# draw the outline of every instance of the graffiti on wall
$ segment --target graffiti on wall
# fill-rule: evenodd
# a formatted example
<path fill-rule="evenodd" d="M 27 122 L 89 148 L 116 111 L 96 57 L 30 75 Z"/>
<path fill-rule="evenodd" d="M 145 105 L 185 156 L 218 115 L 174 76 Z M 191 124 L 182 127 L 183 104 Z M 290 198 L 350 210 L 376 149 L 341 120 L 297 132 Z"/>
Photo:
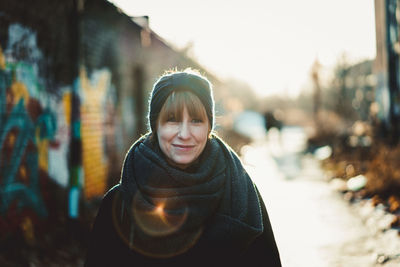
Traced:
<path fill-rule="evenodd" d="M 0 156 L 0 171 L 1 175 L 0 196 L 0 214 L 4 214 L 12 203 L 17 200 L 17 208 L 30 207 L 38 214 L 42 216 L 47 216 L 46 209 L 41 197 L 39 179 L 39 169 L 47 167 L 47 156 L 46 152 L 48 145 L 48 140 L 54 136 L 56 126 L 56 122 L 54 116 L 50 110 L 42 107 L 39 101 L 31 97 L 27 85 L 24 81 L 22 73 L 27 74 L 32 74 L 32 67 L 23 63 L 7 64 L 0 72 L 0 147 L 1 151 Z"/>
<path fill-rule="evenodd" d="M 6 222 L 13 216 L 29 211 L 43 217 L 47 216 L 49 211 L 46 205 L 48 192 L 43 191 L 48 178 L 63 188 L 71 186 L 71 171 L 69 160 L 71 137 L 74 130 L 80 131 L 78 135 L 82 142 L 82 163 L 83 173 L 82 180 L 84 195 L 87 199 L 97 196 L 102 196 L 106 189 L 110 155 L 109 150 L 115 147 L 114 133 L 115 97 L 115 89 L 111 83 L 111 71 L 104 69 L 93 71 L 89 78 L 83 68 L 76 82 L 78 91 L 80 116 L 79 121 L 80 127 L 74 127 L 72 116 L 72 85 L 57 89 L 57 95 L 52 95 L 46 91 L 43 85 L 44 81 L 39 74 L 39 64 L 45 60 L 37 45 L 35 32 L 17 23 L 9 27 L 7 43 L 4 50 L 0 46 L 0 224 Z M 21 221 L 26 219 L 23 214 Z"/>
<path fill-rule="evenodd" d="M 70 138 L 71 134 L 70 132 L 71 118 L 71 88 L 67 87 L 61 89 L 62 94 L 62 98 L 58 101 L 52 101 L 50 104 L 55 115 L 57 123 L 57 130 L 54 137 L 48 150 L 48 173 L 49 177 L 55 181 L 59 185 L 65 189 L 68 185 L 69 180 L 68 159 L 67 155 L 69 151 Z"/>
<path fill-rule="evenodd" d="M 111 72 L 105 69 L 94 71 L 89 79 L 84 68 L 80 71 L 81 110 L 81 127 L 82 149 L 83 156 L 82 160 L 84 175 L 84 194 L 87 199 L 94 197 L 103 195 L 107 185 L 108 165 L 108 159 L 106 153 L 106 134 L 107 130 L 105 122 L 107 114 L 109 113 L 109 99 L 107 95 L 112 88 L 111 83 Z"/>
<path fill-rule="evenodd" d="M 8 34 L 8 42 L 4 50 L 0 47 L 0 216 L 5 218 L 11 210 L 14 215 L 23 210 L 30 210 L 40 216 L 44 217 L 48 214 L 41 189 L 43 182 L 43 177 L 62 177 L 67 170 L 66 162 L 59 164 L 57 173 L 49 171 L 55 169 L 54 164 L 58 157 L 50 156 L 50 151 L 59 151 L 60 147 L 64 147 L 69 138 L 59 138 L 68 135 L 63 126 L 66 119 L 62 120 L 59 118 L 66 117 L 63 109 L 58 108 L 59 102 L 46 93 L 42 86 L 43 82 L 38 74 L 38 66 L 43 57 L 37 46 L 35 33 L 29 29 L 18 24 L 9 25 Z M 65 157 L 67 151 L 63 151 Z"/>

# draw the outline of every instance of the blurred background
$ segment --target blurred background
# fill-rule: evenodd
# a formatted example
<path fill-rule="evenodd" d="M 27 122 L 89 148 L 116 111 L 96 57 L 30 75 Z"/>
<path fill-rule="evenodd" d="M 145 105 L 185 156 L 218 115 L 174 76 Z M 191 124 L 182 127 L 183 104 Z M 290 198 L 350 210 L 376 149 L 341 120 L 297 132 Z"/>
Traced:
<path fill-rule="evenodd" d="M 400 44 L 399 40 L 400 0 L 335 0 L 272 1 L 266 0 L 202 1 L 54 0 L 0 1 L 0 266 L 82 266 L 88 234 L 103 194 L 119 180 L 122 161 L 132 142 L 147 132 L 146 120 L 148 95 L 154 82 L 165 70 L 194 68 L 209 78 L 214 86 L 217 118 L 215 130 L 239 154 L 266 200 L 284 266 L 367 266 L 399 264 L 400 194 L 400 128 Z M 322 238 L 316 238 L 301 249 L 300 243 L 317 233 L 315 229 L 320 229 Z M 371 225 L 380 225 L 371 232 Z"/>

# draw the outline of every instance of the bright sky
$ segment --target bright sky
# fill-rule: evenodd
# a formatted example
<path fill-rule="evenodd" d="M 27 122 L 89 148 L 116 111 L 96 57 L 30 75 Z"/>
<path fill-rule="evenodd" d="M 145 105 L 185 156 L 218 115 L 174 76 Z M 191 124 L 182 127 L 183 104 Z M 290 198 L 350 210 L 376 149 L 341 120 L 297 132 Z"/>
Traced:
<path fill-rule="evenodd" d="M 279 93 L 297 94 L 307 81 L 312 64 L 317 56 L 321 64 L 326 67 L 332 66 L 344 51 L 350 60 L 372 59 L 376 55 L 374 4 L 374 0 L 287 0 L 283 1 L 273 0 L 203 0 L 199 1 L 177 0 L 109 0 L 130 16 L 148 15 L 150 19 L 150 28 L 165 40 L 179 48 L 192 44 L 192 53 L 197 61 L 206 68 L 222 78 L 232 77 L 246 82 L 260 95 Z"/>

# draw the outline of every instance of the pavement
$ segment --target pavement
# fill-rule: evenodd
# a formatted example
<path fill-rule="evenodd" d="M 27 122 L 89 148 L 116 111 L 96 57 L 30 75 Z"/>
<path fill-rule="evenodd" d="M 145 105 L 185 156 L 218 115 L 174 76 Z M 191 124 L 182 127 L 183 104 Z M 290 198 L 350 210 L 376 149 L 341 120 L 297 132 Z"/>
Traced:
<path fill-rule="evenodd" d="M 320 162 L 314 155 L 301 153 L 305 146 L 305 133 L 301 128 L 291 127 L 285 127 L 282 132 L 272 131 L 264 138 L 242 148 L 242 159 L 248 172 L 259 189 L 266 204 L 280 254 L 283 267 L 362 267 L 383 266 L 387 267 L 400 266 L 400 237 L 397 230 L 390 228 L 391 215 L 385 212 L 382 207 L 375 207 L 367 200 L 352 204 L 345 200 L 342 194 L 335 190 L 328 181 L 325 172 L 320 166 Z"/>

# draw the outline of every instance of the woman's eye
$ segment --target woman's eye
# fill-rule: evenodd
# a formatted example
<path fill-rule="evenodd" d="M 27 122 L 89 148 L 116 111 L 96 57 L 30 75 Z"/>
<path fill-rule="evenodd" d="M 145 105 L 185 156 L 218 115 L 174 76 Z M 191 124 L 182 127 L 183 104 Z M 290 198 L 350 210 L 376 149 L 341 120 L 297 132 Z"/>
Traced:
<path fill-rule="evenodd" d="M 201 119 L 192 119 L 192 122 L 195 123 L 201 123 L 204 121 Z"/>
<path fill-rule="evenodd" d="M 167 118 L 167 122 L 176 122 L 177 121 L 175 117 L 174 116 L 170 116 Z"/>

